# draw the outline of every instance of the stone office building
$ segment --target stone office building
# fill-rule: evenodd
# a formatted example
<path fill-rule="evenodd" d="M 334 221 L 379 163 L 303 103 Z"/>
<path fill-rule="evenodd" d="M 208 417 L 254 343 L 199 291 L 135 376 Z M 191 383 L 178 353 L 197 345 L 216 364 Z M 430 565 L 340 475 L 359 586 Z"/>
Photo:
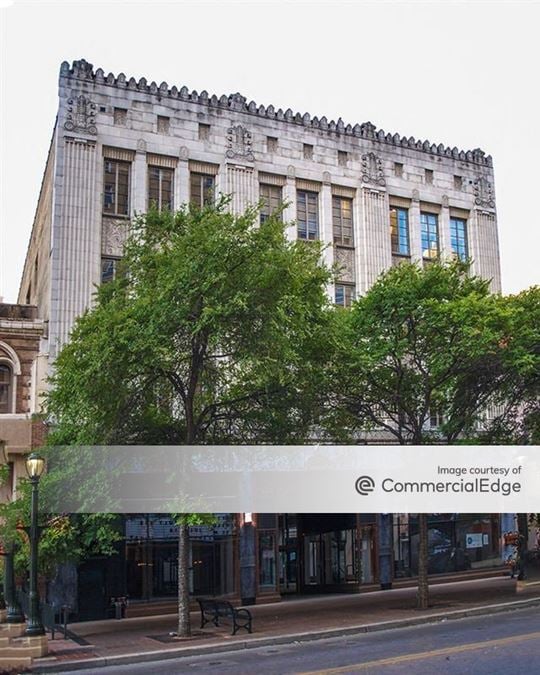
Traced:
<path fill-rule="evenodd" d="M 219 96 L 109 73 L 83 60 L 60 65 L 58 112 L 21 283 L 19 302 L 37 305 L 39 318 L 47 322 L 49 365 L 68 338 L 75 319 L 91 304 L 95 286 L 115 276 L 130 218 L 153 202 L 173 209 L 188 201 L 201 205 L 220 193 L 232 194 L 231 208 L 238 212 L 262 198 L 265 204 L 261 218 L 282 201 L 288 204 L 284 214 L 290 238 L 324 240 L 326 262 L 339 264 L 339 276 L 328 291 L 337 304 L 346 305 L 369 288 L 383 270 L 406 259 L 424 264 L 454 256 L 472 259 L 473 272 L 490 280 L 493 292 L 500 292 L 500 271 L 492 160 L 480 149 L 466 151 L 383 131 L 370 122 L 354 125 L 250 102 L 239 93 Z M 255 516 L 258 556 L 249 563 L 257 576 L 250 596 L 377 582 L 379 547 L 376 516 L 327 516 L 283 514 Z M 125 593 L 144 599 L 174 593 L 175 568 L 174 527 L 164 519 L 143 516 L 128 520 L 122 562 L 125 574 L 104 566 L 81 571 L 80 585 L 109 586 L 109 595 Z M 245 522 L 237 516 L 224 519 L 220 531 L 193 532 L 193 592 L 240 593 L 240 570 L 245 566 L 238 537 Z M 414 569 L 414 562 L 404 562 L 407 537 L 415 537 L 413 524 L 396 532 L 401 569 Z M 478 561 L 495 559 L 499 545 L 490 532 Z M 456 537 L 455 532 L 442 537 L 449 547 Z"/>

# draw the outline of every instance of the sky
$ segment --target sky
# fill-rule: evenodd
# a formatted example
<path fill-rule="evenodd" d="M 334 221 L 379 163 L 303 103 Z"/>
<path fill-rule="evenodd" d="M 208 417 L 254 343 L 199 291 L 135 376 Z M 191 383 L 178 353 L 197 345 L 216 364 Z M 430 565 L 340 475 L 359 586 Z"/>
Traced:
<path fill-rule="evenodd" d="M 333 119 L 342 117 L 347 125 L 371 120 L 379 129 L 467 150 L 479 147 L 493 156 L 504 293 L 514 293 L 540 282 L 539 262 L 540 232 L 535 200 L 540 190 L 540 159 L 539 50 L 540 1 L 439 0 L 419 1 L 260 1 L 134 2 L 20 1 L 0 0 L 0 297 L 15 303 L 57 108 L 58 71 L 62 61 L 83 58 L 108 72 L 202 90 L 219 95 L 239 91 L 251 101 Z"/>

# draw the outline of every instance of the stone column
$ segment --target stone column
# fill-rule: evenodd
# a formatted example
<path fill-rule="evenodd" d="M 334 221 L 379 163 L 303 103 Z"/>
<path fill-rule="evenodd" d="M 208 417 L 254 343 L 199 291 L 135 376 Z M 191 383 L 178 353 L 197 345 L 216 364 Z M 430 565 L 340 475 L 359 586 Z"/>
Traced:
<path fill-rule="evenodd" d="M 250 605 L 255 604 L 257 583 L 256 576 L 256 557 L 257 553 L 256 538 L 256 528 L 254 523 L 248 523 L 242 522 L 240 527 L 239 542 L 240 591 L 241 601 L 241 605 Z"/>
<path fill-rule="evenodd" d="M 130 192 L 131 216 L 133 217 L 137 212 L 138 214 L 145 213 L 148 209 L 148 198 L 147 182 L 148 171 L 146 157 L 146 150 L 145 146 L 141 146 L 142 149 L 138 149 L 132 164 L 131 175 L 131 188 Z"/>
<path fill-rule="evenodd" d="M 247 207 L 256 203 L 256 192 L 254 170 L 251 166 L 245 166 L 234 164 L 226 164 L 226 193 L 232 196 L 230 207 L 233 213 L 239 215 L 243 213 Z"/>
<path fill-rule="evenodd" d="M 284 210 L 283 217 L 286 223 L 291 223 L 296 220 L 296 211 L 297 207 L 296 202 L 296 194 L 295 171 L 294 167 L 290 166 L 288 169 L 286 182 L 283 188 L 283 201 L 288 205 Z M 287 228 L 287 235 L 290 240 L 295 240 L 297 237 L 296 225 L 294 224 Z"/>
<path fill-rule="evenodd" d="M 335 253 L 333 243 L 333 226 L 332 203 L 332 190 L 330 180 L 330 174 L 327 174 L 322 186 L 320 196 L 320 239 L 326 247 L 323 253 L 323 261 L 330 267 L 334 264 L 335 258 Z M 334 283 L 328 284 L 328 292 L 332 299 L 334 296 Z"/>
<path fill-rule="evenodd" d="M 409 230 L 411 254 L 411 262 L 416 263 L 422 263 L 423 255 L 422 256 L 421 234 L 420 211 L 420 207 L 418 190 L 414 190 L 409 212 Z"/>
<path fill-rule="evenodd" d="M 450 229 L 450 216 L 448 198 L 445 194 L 442 198 L 441 210 L 439 216 L 440 257 L 442 261 L 452 258 L 451 238 Z"/>
<path fill-rule="evenodd" d="M 390 513 L 377 514 L 378 547 L 379 571 L 379 579 L 381 590 L 388 590 L 392 588 L 393 572 L 393 552 L 392 548 L 393 534 L 393 515 Z"/>
<path fill-rule="evenodd" d="M 190 197 L 190 179 L 189 164 L 187 158 L 187 148 L 186 150 L 186 159 L 182 158 L 182 151 L 180 154 L 180 158 L 177 167 L 175 171 L 173 205 L 175 210 L 178 210 L 184 204 L 188 204 Z"/>

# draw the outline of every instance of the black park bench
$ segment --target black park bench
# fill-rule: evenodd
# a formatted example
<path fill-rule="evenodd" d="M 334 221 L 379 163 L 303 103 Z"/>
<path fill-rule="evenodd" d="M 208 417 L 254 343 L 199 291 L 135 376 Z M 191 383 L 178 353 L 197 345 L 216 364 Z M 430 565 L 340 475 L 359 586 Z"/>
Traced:
<path fill-rule="evenodd" d="M 232 635 L 236 634 L 238 630 L 242 628 L 247 630 L 251 635 L 252 631 L 252 618 L 251 614 L 247 609 L 241 608 L 236 608 L 228 601 L 222 600 L 199 598 L 197 601 L 200 607 L 201 615 L 201 628 L 204 628 L 207 623 L 212 623 L 218 628 L 220 619 L 230 620 L 232 624 Z"/>

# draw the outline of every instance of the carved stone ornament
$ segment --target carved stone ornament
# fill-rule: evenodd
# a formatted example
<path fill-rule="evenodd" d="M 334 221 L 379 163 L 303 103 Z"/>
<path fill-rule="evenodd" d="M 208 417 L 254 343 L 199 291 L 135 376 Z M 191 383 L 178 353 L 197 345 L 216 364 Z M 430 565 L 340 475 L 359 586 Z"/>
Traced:
<path fill-rule="evenodd" d="M 448 208 L 449 206 L 449 199 L 447 195 L 443 195 L 441 199 L 441 203 L 442 207 Z"/>
<path fill-rule="evenodd" d="M 67 111 L 66 120 L 64 123 L 64 130 L 87 133 L 97 135 L 96 120 L 96 114 L 97 106 L 82 94 L 76 97 L 71 97 L 67 99 Z"/>
<path fill-rule="evenodd" d="M 142 153 L 146 152 L 147 148 L 147 145 L 145 140 L 143 139 L 139 139 L 137 142 L 137 151 L 138 151 Z"/>
<path fill-rule="evenodd" d="M 478 206 L 490 208 L 494 208 L 495 204 L 493 196 L 493 185 L 484 177 L 479 177 L 474 182 L 474 186 L 475 204 Z"/>
<path fill-rule="evenodd" d="M 102 255 L 111 256 L 123 256 L 123 247 L 127 237 L 128 231 L 128 223 L 124 220 L 104 219 L 102 226 Z"/>
<path fill-rule="evenodd" d="M 335 265 L 337 269 L 337 276 L 340 281 L 354 283 L 355 279 L 354 266 L 354 250 L 346 248 L 336 247 L 335 250 Z"/>
<path fill-rule="evenodd" d="M 413 189 L 412 194 L 412 201 L 417 202 L 419 202 L 420 198 L 420 194 L 418 189 Z"/>
<path fill-rule="evenodd" d="M 187 147 L 185 146 L 181 146 L 179 150 L 179 158 L 182 160 L 187 160 L 189 157 L 189 151 Z"/>
<path fill-rule="evenodd" d="M 287 168 L 287 177 L 291 179 L 294 179 L 296 174 L 296 171 L 294 165 L 289 165 Z"/>
<path fill-rule="evenodd" d="M 382 162 L 379 157 L 372 152 L 362 155 L 362 182 L 369 183 L 381 186 L 386 186 L 382 164 Z"/>
<path fill-rule="evenodd" d="M 242 125 L 233 125 L 228 129 L 226 158 L 242 158 L 249 161 L 254 161 L 254 157 L 252 151 L 252 140 L 251 133 Z"/>
<path fill-rule="evenodd" d="M 322 181 L 324 185 L 330 185 L 331 183 L 331 173 L 327 171 L 324 171 L 322 177 Z"/>

